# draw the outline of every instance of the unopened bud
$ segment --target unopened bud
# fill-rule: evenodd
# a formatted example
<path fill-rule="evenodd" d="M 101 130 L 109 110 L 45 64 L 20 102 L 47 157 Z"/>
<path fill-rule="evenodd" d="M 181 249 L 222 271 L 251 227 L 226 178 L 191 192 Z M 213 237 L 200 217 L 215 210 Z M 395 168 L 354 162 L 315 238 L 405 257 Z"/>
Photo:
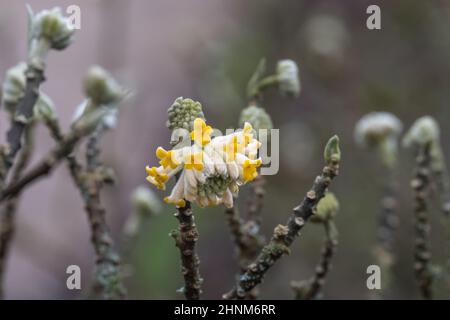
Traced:
<path fill-rule="evenodd" d="M 188 130 L 189 132 L 193 130 L 193 123 L 196 118 L 205 119 L 204 115 L 202 111 L 202 107 L 201 103 L 188 98 L 178 97 L 174 102 L 168 110 L 168 120 L 166 124 L 169 129 L 173 130 L 182 128 Z"/>

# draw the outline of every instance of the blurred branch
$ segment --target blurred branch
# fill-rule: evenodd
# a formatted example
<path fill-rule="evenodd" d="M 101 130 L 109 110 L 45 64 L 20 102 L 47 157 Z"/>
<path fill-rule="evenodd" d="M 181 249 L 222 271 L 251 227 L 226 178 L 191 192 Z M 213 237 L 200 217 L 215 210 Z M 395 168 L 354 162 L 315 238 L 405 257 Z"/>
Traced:
<path fill-rule="evenodd" d="M 81 119 L 74 124 L 71 131 L 63 137 L 56 147 L 51 150 L 38 164 L 33 167 L 19 179 L 15 182 L 11 182 L 0 194 L 0 202 L 17 195 L 27 186 L 42 177 L 48 174 L 66 157 L 71 154 L 78 142 L 92 131 L 93 125 L 97 124 L 99 120 L 103 117 L 104 113 L 101 109 L 97 112 L 91 116 Z"/>
<path fill-rule="evenodd" d="M 316 299 L 319 297 L 327 275 L 331 267 L 332 258 L 333 258 L 338 241 L 336 227 L 333 221 L 331 220 L 323 223 L 325 231 L 325 242 L 321 253 L 321 257 L 319 262 L 315 269 L 315 274 L 312 279 L 306 281 L 292 282 L 291 286 L 295 292 L 295 298 L 308 300 L 312 299 Z"/>
<path fill-rule="evenodd" d="M 3 287 L 4 274 L 6 266 L 6 262 L 11 241 L 14 235 L 15 229 L 15 215 L 17 208 L 19 197 L 17 196 L 8 200 L 5 205 L 4 212 L 0 217 L 0 298 L 3 298 Z M 34 127 L 35 123 L 34 122 L 25 128 L 25 133 L 24 146 L 21 151 L 16 165 L 13 169 L 11 180 L 12 182 L 16 182 L 20 178 L 21 174 L 29 162 L 34 146 Z"/>
<path fill-rule="evenodd" d="M 113 246 L 113 241 L 105 217 L 105 210 L 100 201 L 100 193 L 103 183 L 103 178 L 98 176 L 98 171 L 101 165 L 99 159 L 100 150 L 99 147 L 99 140 L 106 128 L 100 124 L 100 125 L 90 138 L 88 142 L 86 151 L 87 169 L 85 173 L 86 177 L 79 177 L 83 173 L 78 170 L 77 175 L 78 186 L 85 200 L 85 207 L 88 214 L 92 235 L 92 241 L 97 255 L 96 262 L 96 285 L 101 294 L 104 299 L 117 299 L 124 298 L 126 294 L 125 289 L 122 283 L 120 268 L 120 258 Z"/>
<path fill-rule="evenodd" d="M 428 219 L 428 212 L 427 198 L 429 197 L 430 177 L 430 145 L 428 144 L 423 147 L 418 149 L 416 160 L 416 166 L 414 178 L 411 182 L 411 186 L 414 191 L 414 206 L 415 222 L 414 269 L 421 293 L 422 297 L 426 299 L 431 299 L 432 295 L 433 273 L 430 266 L 431 254 L 429 247 L 429 237 L 430 227 Z"/>

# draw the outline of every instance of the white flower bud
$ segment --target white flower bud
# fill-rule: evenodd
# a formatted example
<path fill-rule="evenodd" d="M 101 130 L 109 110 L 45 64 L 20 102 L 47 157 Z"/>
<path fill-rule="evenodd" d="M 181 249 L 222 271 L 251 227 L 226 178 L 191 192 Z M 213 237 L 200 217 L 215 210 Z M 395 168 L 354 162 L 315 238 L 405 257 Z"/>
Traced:
<path fill-rule="evenodd" d="M 391 168 L 397 163 L 398 145 L 398 138 L 403 129 L 403 126 L 400 120 L 392 114 L 387 112 L 372 112 L 362 117 L 355 126 L 354 137 L 357 144 L 366 147 L 376 147 L 378 150 L 382 161 L 385 166 Z"/>
<path fill-rule="evenodd" d="M 416 120 L 406 134 L 403 140 L 403 144 L 405 147 L 418 146 L 423 146 L 429 143 L 439 142 L 440 136 L 440 131 L 439 126 L 435 119 L 430 116 L 425 116 Z"/>
<path fill-rule="evenodd" d="M 287 60 L 280 60 L 277 65 L 277 68 L 276 72 L 280 89 L 283 94 L 290 95 L 296 97 L 300 94 L 301 87 L 300 86 L 300 81 L 298 67 L 296 63 L 292 60 L 285 59 Z"/>
<path fill-rule="evenodd" d="M 25 93 L 25 88 L 26 82 L 25 73 L 27 66 L 25 62 L 21 62 L 15 66 L 11 68 L 7 71 L 5 79 L 2 90 L 3 90 L 2 104 L 3 104 L 10 115 L 13 115 L 19 102 L 23 97 Z"/>
<path fill-rule="evenodd" d="M 242 110 L 239 121 L 239 126 L 244 126 L 245 122 L 250 123 L 255 130 L 263 129 L 267 129 L 269 130 L 273 128 L 272 120 L 269 114 L 262 108 L 255 105 L 251 105 Z"/>
<path fill-rule="evenodd" d="M 35 40 L 44 39 L 48 41 L 50 48 L 58 50 L 61 50 L 67 47 L 71 42 L 74 30 L 68 18 L 63 16 L 61 9 L 56 7 L 51 10 L 43 10 L 35 15 L 32 19 L 31 39 Z"/>
<path fill-rule="evenodd" d="M 20 100 L 24 97 L 25 93 L 26 80 L 25 73 L 27 69 L 26 63 L 21 62 L 8 70 L 3 85 L 3 92 L 2 103 L 11 117 L 13 117 L 15 113 Z M 48 96 L 41 92 L 40 93 L 38 99 L 34 107 L 34 115 L 40 117 L 54 117 L 55 115 L 53 102 L 51 100 Z"/>
<path fill-rule="evenodd" d="M 98 66 L 92 66 L 88 71 L 86 76 L 84 80 L 84 90 L 87 97 L 90 98 L 93 103 L 98 106 L 101 105 L 107 105 L 116 103 L 120 101 L 125 95 L 125 91 L 107 71 L 102 68 Z"/>
<path fill-rule="evenodd" d="M 354 136 L 356 143 L 362 146 L 369 147 L 378 145 L 388 138 L 397 139 L 401 132 L 402 132 L 403 126 L 400 120 L 392 114 L 387 112 L 372 112 L 362 117 L 357 123 L 355 127 Z"/>

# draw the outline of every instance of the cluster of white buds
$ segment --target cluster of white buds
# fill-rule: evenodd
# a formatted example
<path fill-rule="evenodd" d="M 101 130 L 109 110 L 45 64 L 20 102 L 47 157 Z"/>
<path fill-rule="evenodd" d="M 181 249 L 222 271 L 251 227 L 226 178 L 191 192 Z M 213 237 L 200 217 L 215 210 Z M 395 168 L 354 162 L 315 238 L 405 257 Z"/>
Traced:
<path fill-rule="evenodd" d="M 24 97 L 25 93 L 26 79 L 25 74 L 27 67 L 26 62 L 21 62 L 8 70 L 2 88 L 3 92 L 2 103 L 10 117 L 13 118 L 20 100 Z M 49 97 L 40 91 L 38 99 L 34 107 L 34 115 L 42 118 L 55 117 L 55 113 L 53 103 Z"/>
<path fill-rule="evenodd" d="M 73 123 L 85 116 L 91 115 L 95 112 L 103 115 L 98 117 L 94 115 L 106 128 L 111 128 L 115 127 L 117 121 L 118 107 L 119 102 L 126 96 L 126 90 L 118 84 L 111 74 L 99 66 L 92 66 L 88 71 L 83 82 L 84 90 L 87 99 L 78 106 L 73 117 Z"/>
<path fill-rule="evenodd" d="M 71 43 L 74 30 L 68 18 L 63 15 L 61 10 L 58 6 L 50 10 L 43 10 L 31 17 L 31 41 L 37 41 L 44 39 L 51 49 L 60 50 L 64 49 Z"/>
<path fill-rule="evenodd" d="M 400 120 L 393 114 L 386 112 L 373 112 L 364 116 L 357 122 L 354 133 L 354 137 L 357 144 L 364 147 L 375 147 L 379 148 L 381 157 L 386 166 L 393 166 L 397 159 L 398 143 L 398 139 L 403 129 L 403 126 Z"/>
<path fill-rule="evenodd" d="M 108 71 L 99 66 L 93 66 L 89 68 L 89 69 L 84 79 L 84 90 L 86 95 L 92 102 L 96 106 L 116 104 L 118 102 L 124 97 L 125 93 L 124 89 L 121 87 Z"/>
<path fill-rule="evenodd" d="M 301 88 L 300 83 L 299 72 L 298 67 L 295 61 L 287 59 L 278 61 L 276 71 L 276 75 L 278 80 L 278 84 L 281 92 L 284 94 L 296 97 L 299 96 Z"/>
<path fill-rule="evenodd" d="M 193 125 L 193 130 L 191 134 L 192 145 L 176 149 L 166 150 L 159 146 L 156 151 L 156 155 L 159 160 L 160 167 L 146 167 L 147 180 L 160 189 L 165 189 L 167 181 L 172 177 L 179 177 L 170 195 L 163 200 L 167 203 L 172 203 L 179 207 L 184 207 L 188 201 L 197 203 L 201 207 L 218 205 L 223 203 L 226 207 L 233 207 L 233 195 L 237 194 L 240 186 L 252 180 L 258 175 L 257 169 L 262 163 L 261 159 L 256 158 L 261 143 L 254 138 L 253 128 L 250 123 L 245 123 L 242 130 L 223 136 L 211 138 L 212 127 L 208 126 L 202 118 L 195 118 Z"/>

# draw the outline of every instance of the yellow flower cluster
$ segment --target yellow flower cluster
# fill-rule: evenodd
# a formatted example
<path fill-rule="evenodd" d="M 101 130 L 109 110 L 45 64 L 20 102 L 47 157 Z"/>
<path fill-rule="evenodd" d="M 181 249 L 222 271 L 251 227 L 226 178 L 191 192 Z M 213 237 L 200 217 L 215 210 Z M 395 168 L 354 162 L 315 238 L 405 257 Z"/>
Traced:
<path fill-rule="evenodd" d="M 237 194 L 240 186 L 256 178 L 258 174 L 257 169 L 262 163 L 261 159 L 256 159 L 258 150 L 262 144 L 253 136 L 253 128 L 249 123 L 245 123 L 243 129 L 228 135 L 212 138 L 213 127 L 207 125 L 203 119 L 197 117 L 194 121 L 193 130 L 190 135 L 193 144 L 179 149 L 167 150 L 159 146 L 156 151 L 156 156 L 159 160 L 160 167 L 146 167 L 147 180 L 158 188 L 165 190 L 167 181 L 172 177 L 178 174 L 178 179 L 170 195 L 163 200 L 181 207 L 185 206 L 186 201 L 196 202 L 201 207 L 222 204 L 228 207 L 233 207 L 233 195 Z"/>

